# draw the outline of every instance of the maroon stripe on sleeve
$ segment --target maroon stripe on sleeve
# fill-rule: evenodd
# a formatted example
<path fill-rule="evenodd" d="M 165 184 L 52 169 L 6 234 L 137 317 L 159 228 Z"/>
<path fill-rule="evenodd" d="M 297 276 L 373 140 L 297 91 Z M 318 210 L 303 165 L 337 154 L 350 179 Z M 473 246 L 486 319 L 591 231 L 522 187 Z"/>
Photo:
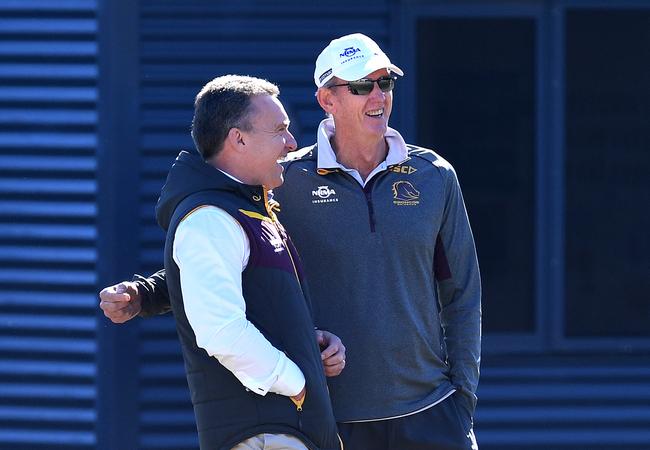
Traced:
<path fill-rule="evenodd" d="M 434 274 L 437 281 L 443 281 L 451 278 L 451 273 L 448 261 L 445 252 L 444 246 L 442 242 L 441 237 L 438 235 L 436 242 L 434 253 Z"/>

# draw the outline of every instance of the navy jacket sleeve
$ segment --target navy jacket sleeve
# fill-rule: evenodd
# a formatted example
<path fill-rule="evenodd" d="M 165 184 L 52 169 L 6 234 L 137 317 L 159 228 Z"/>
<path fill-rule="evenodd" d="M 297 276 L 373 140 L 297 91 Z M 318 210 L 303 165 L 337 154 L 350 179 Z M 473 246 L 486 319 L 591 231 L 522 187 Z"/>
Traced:
<path fill-rule="evenodd" d="M 140 296 L 142 309 L 139 316 L 146 317 L 162 314 L 169 312 L 171 309 L 166 279 L 165 270 L 162 269 L 146 278 L 136 274 L 133 279 L 138 287 L 138 292 Z"/>

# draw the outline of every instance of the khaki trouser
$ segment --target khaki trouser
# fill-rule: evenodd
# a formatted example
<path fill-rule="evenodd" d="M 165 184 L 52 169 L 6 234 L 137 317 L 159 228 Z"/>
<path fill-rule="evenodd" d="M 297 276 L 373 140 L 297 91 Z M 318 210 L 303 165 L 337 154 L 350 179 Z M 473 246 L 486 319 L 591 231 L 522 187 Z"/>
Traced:
<path fill-rule="evenodd" d="M 241 442 L 232 448 L 232 450 L 307 450 L 307 447 L 296 437 L 286 434 L 259 434 Z"/>

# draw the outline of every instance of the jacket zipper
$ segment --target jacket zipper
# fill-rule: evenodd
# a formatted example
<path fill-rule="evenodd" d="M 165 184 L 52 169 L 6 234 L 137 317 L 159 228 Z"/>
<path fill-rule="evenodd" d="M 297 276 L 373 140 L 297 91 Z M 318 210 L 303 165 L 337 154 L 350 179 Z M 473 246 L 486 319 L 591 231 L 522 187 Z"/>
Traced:
<path fill-rule="evenodd" d="M 375 232 L 375 220 L 374 207 L 372 199 L 372 187 L 377 178 L 383 174 L 383 172 L 376 174 L 365 186 L 361 186 L 357 180 L 352 176 L 346 172 L 342 170 L 337 169 L 329 171 L 324 171 L 324 169 L 319 169 L 319 175 L 325 175 L 329 173 L 336 172 L 341 174 L 344 176 L 349 178 L 353 183 L 361 188 L 364 194 L 368 211 L 368 217 L 370 230 L 371 234 Z"/>
<path fill-rule="evenodd" d="M 384 176 L 384 174 L 389 170 L 385 170 L 378 173 L 367 183 L 362 187 L 366 201 L 366 203 L 368 210 L 368 214 L 370 230 L 371 234 L 375 232 L 375 227 L 376 223 L 375 216 L 374 206 L 372 198 L 372 192 L 374 185 L 380 177 Z"/>
<path fill-rule="evenodd" d="M 372 200 L 371 190 L 369 188 L 363 187 L 363 191 L 365 196 L 368 213 L 370 232 L 373 233 L 375 232 L 375 223 L 374 208 Z"/>

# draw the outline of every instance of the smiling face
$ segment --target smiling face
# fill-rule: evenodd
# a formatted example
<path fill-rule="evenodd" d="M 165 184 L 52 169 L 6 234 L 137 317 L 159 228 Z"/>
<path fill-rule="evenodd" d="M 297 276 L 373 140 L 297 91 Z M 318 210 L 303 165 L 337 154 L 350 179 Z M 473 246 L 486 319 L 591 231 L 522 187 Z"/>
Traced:
<path fill-rule="evenodd" d="M 259 95 L 251 99 L 250 131 L 241 131 L 241 138 L 246 148 L 244 159 L 245 164 L 246 182 L 253 185 L 263 185 L 270 189 L 280 186 L 283 182 L 283 168 L 278 162 L 297 147 L 296 140 L 289 131 L 289 119 L 282 104 L 277 97 L 269 95 Z"/>
<path fill-rule="evenodd" d="M 328 96 L 331 100 L 327 111 L 333 116 L 336 124 L 337 133 L 348 133 L 363 138 L 376 140 L 382 139 L 387 130 L 389 119 L 392 109 L 393 92 L 383 92 L 375 82 L 372 91 L 367 95 L 353 95 L 346 86 L 332 87 L 328 89 L 332 94 Z M 390 75 L 387 69 L 381 69 L 371 73 L 364 77 L 373 80 Z M 342 84 L 347 82 L 339 79 L 334 79 L 335 84 Z"/>

